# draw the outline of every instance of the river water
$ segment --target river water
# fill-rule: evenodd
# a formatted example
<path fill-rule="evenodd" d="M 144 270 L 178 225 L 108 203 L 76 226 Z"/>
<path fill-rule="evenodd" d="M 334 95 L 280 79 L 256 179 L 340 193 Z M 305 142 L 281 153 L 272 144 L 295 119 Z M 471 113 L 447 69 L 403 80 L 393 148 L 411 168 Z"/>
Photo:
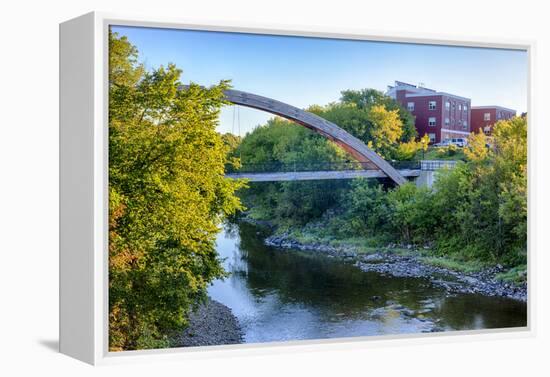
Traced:
<path fill-rule="evenodd" d="M 377 335 L 400 334 L 472 329 L 519 327 L 526 325 L 526 304 L 509 299 L 470 294 L 448 295 L 443 289 L 432 286 L 427 280 L 420 278 L 403 278 L 391 277 L 372 272 L 364 272 L 352 265 L 329 257 L 312 253 L 268 247 L 263 242 L 265 234 L 254 225 L 242 224 L 227 226 L 217 237 L 217 251 L 224 259 L 224 266 L 231 274 L 228 279 L 215 281 L 208 291 L 211 297 L 231 308 L 241 325 L 246 343 Z"/>

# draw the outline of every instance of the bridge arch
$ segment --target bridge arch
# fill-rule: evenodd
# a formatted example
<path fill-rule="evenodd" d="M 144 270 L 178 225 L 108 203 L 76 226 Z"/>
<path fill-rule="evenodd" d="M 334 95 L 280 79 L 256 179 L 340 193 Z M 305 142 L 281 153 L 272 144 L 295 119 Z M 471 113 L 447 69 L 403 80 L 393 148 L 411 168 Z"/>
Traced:
<path fill-rule="evenodd" d="M 408 181 L 391 165 L 360 140 L 333 123 L 328 121 L 321 117 L 288 104 L 266 97 L 255 94 L 237 90 L 229 89 L 224 92 L 226 100 L 234 104 L 240 105 L 268 112 L 282 117 L 308 128 L 332 141 L 349 153 L 360 162 L 364 163 L 367 167 L 373 170 L 380 170 L 397 184 L 402 185 Z"/>

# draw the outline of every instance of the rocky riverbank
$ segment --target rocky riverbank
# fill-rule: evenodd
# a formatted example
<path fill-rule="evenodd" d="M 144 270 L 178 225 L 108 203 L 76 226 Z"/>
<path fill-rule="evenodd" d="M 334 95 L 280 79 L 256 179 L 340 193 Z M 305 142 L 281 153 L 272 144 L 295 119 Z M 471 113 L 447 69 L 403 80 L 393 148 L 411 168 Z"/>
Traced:
<path fill-rule="evenodd" d="M 243 333 L 237 319 L 228 307 L 212 299 L 208 299 L 207 302 L 202 305 L 194 312 L 190 315 L 190 324 L 183 334 L 179 335 L 174 339 L 175 347 L 189 347 L 214 345 L 237 344 L 243 343 Z"/>
<path fill-rule="evenodd" d="M 460 293 L 474 293 L 493 296 L 507 297 L 525 302 L 527 301 L 527 287 L 526 283 L 520 286 L 498 280 L 494 277 L 505 270 L 499 265 L 473 273 L 465 273 L 441 267 L 435 266 L 425 262 L 418 256 L 413 255 L 414 249 L 410 244 L 411 253 L 404 255 L 398 255 L 391 252 L 392 247 L 372 253 L 358 253 L 353 246 L 340 246 L 336 247 L 322 242 L 308 243 L 301 243 L 286 234 L 268 236 L 265 241 L 267 245 L 285 249 L 294 249 L 305 251 L 323 253 L 330 257 L 340 258 L 349 263 L 353 263 L 363 271 L 370 271 L 400 277 L 425 278 L 435 285 L 444 288 L 449 294 Z"/>

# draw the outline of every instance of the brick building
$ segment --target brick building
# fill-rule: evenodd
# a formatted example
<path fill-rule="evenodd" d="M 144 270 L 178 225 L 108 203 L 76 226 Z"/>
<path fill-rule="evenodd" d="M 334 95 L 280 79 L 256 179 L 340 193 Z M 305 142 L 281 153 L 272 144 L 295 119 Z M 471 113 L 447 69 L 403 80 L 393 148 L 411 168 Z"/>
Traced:
<path fill-rule="evenodd" d="M 504 120 L 512 118 L 516 115 L 516 111 L 512 109 L 505 108 L 500 106 L 476 106 L 471 108 L 471 131 L 477 133 L 481 129 L 485 134 L 489 135 L 491 134 L 493 125 L 500 120 Z"/>
<path fill-rule="evenodd" d="M 398 81 L 395 81 L 395 86 L 388 86 L 388 90 L 386 94 L 396 100 L 415 116 L 415 125 L 420 137 L 426 134 L 429 136 L 432 143 L 438 143 L 446 139 L 453 138 L 467 138 L 471 130 L 471 114 L 470 116 L 471 99 L 452 94 L 443 92 L 439 92 L 435 90 Z"/>

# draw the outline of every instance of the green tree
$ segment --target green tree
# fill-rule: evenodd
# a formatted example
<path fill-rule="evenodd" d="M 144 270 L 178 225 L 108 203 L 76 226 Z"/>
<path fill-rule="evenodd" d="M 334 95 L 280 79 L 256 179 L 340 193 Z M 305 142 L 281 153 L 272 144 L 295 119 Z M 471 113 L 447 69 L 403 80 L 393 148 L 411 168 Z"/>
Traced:
<path fill-rule="evenodd" d="M 481 129 L 480 129 L 478 133 L 471 133 L 468 139 L 468 146 L 464 150 L 465 155 L 469 160 L 478 162 L 486 160 L 489 156 L 490 150 L 488 146 L 489 141 L 487 137 Z"/>
<path fill-rule="evenodd" d="M 510 258 L 515 261 L 525 262 L 527 250 L 527 131 L 527 117 L 517 117 L 496 123 L 493 132 L 495 143 L 495 169 L 499 184 L 499 215 L 507 235 L 505 241 L 510 251 Z"/>
<path fill-rule="evenodd" d="M 242 207 L 234 193 L 243 183 L 223 178 L 228 148 L 216 130 L 220 108 L 225 104 L 223 91 L 229 87 L 226 81 L 207 89 L 194 84 L 186 91 L 179 90 L 181 71 L 172 65 L 146 72 L 138 61 L 138 51 L 126 38 L 110 32 L 109 37 L 109 307 L 109 346 L 111 350 L 122 350 L 164 347 L 169 345 L 169 334 L 185 327 L 190 309 L 204 297 L 207 285 L 214 279 L 225 275 L 215 249 L 215 236 L 223 219 Z"/>
<path fill-rule="evenodd" d="M 369 113 L 364 109 L 359 108 L 355 103 L 343 103 L 339 102 L 330 104 L 324 107 L 318 106 L 313 106 L 308 109 L 308 111 L 312 112 L 337 125 L 364 142 L 367 143 L 372 140 L 370 132 L 371 126 L 370 121 L 368 117 Z"/>
<path fill-rule="evenodd" d="M 527 208 L 527 119 L 517 117 L 510 120 L 496 122 L 493 133 L 493 148 L 487 148 L 484 135 L 478 134 L 471 136 L 472 143 L 466 152 L 468 160 L 465 164 L 459 164 L 454 170 L 441 174 L 436 184 L 435 206 L 443 222 L 438 232 L 438 248 L 441 252 L 460 254 L 467 258 L 472 258 L 515 265 L 525 263 L 526 250 Z"/>
<path fill-rule="evenodd" d="M 402 123 L 399 117 L 397 109 L 388 111 L 383 105 L 373 105 L 369 111 L 368 118 L 372 126 L 370 131 L 371 137 L 370 145 L 374 147 L 376 151 L 384 157 L 389 158 L 392 156 L 394 149 L 402 135 Z"/>
<path fill-rule="evenodd" d="M 388 199 L 387 193 L 383 186 L 363 179 L 357 179 L 352 182 L 350 191 L 347 193 L 345 202 L 346 210 L 346 217 L 351 231 L 350 235 L 357 236 L 374 237 L 391 231 L 389 226 L 392 215 Z"/>
<path fill-rule="evenodd" d="M 224 143 L 228 148 L 228 153 L 231 154 L 236 150 L 240 143 L 241 143 L 242 139 L 240 136 L 232 134 L 233 133 L 225 133 L 221 135 L 221 136 Z"/>
<path fill-rule="evenodd" d="M 277 117 L 269 120 L 266 125 L 257 127 L 245 136 L 239 146 L 235 151 L 235 155 L 240 156 L 244 165 L 281 164 L 291 165 L 296 163 L 314 168 L 314 164 L 336 162 L 344 162 L 353 158 L 339 147 L 322 136 L 302 126 L 293 123 L 282 118 Z"/>
<path fill-rule="evenodd" d="M 250 166 L 255 170 L 275 170 L 282 166 L 289 168 L 296 166 L 302 169 L 317 170 L 325 168 L 327 163 L 344 163 L 354 159 L 339 147 L 322 136 L 304 127 L 280 118 L 274 118 L 269 120 L 267 124 L 256 128 L 245 136 L 234 154 L 240 156 L 244 168 Z M 253 184 L 245 191 L 241 192 L 244 203 L 252 208 L 252 214 L 273 221 L 274 219 L 286 224 L 302 224 L 319 217 L 329 208 L 335 205 L 340 197 L 341 186 L 329 181 L 311 181 L 307 182 L 293 182 Z"/>
<path fill-rule="evenodd" d="M 408 243 L 423 244 L 433 239 L 432 233 L 437 224 L 438 219 L 436 217 L 432 205 L 432 193 L 430 189 L 426 188 L 417 188 L 414 183 L 408 183 L 391 190 L 388 194 L 388 204 L 392 215 L 390 221 L 395 235 L 402 241 Z"/>
<path fill-rule="evenodd" d="M 419 141 L 413 140 L 406 142 L 401 142 L 393 153 L 394 158 L 399 161 L 410 160 L 414 159 L 417 155 L 419 151 L 424 151 L 424 152 L 428 150 L 428 146 L 430 142 L 429 136 L 426 133 Z"/>
<path fill-rule="evenodd" d="M 227 149 L 227 154 L 226 171 L 232 171 L 237 170 L 241 168 L 241 162 L 240 157 L 235 153 L 240 144 L 243 139 L 239 136 L 235 135 L 231 133 L 226 133 L 221 135 L 223 143 Z"/>
<path fill-rule="evenodd" d="M 397 110 L 401 121 L 403 130 L 401 138 L 401 141 L 406 142 L 413 140 L 418 136 L 416 129 L 414 116 L 399 103 L 390 97 L 377 90 L 366 88 L 368 89 L 354 90 L 348 90 L 342 91 L 341 102 L 345 104 L 355 104 L 360 109 L 367 110 L 373 106 L 378 105 L 384 106 L 389 111 Z"/>
<path fill-rule="evenodd" d="M 425 138 L 416 141 L 417 134 L 414 122 L 414 117 L 395 100 L 374 89 L 363 89 L 359 91 L 343 91 L 341 100 L 323 107 L 318 105 L 309 106 L 308 110 L 334 123 L 373 148 L 376 152 L 389 159 L 411 159 L 415 157 L 417 152 L 424 148 Z"/>

